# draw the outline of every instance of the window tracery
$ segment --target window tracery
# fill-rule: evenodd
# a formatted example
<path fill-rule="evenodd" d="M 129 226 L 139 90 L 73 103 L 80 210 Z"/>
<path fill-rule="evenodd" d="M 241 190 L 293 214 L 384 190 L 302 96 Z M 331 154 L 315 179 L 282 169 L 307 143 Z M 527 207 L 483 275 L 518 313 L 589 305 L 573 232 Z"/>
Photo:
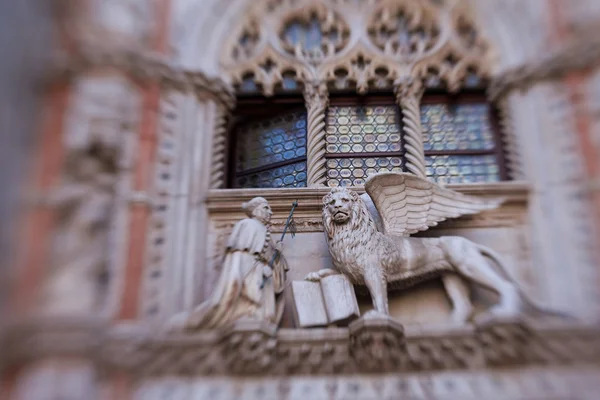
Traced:
<path fill-rule="evenodd" d="M 283 24 L 282 31 L 280 35 L 283 48 L 286 52 L 301 60 L 305 60 L 311 64 L 317 64 L 325 58 L 330 57 L 337 53 L 347 44 L 349 36 L 349 28 L 332 10 L 322 6 L 316 8 L 304 10 L 299 14 L 295 14 Z"/>
<path fill-rule="evenodd" d="M 332 0 L 318 2 L 311 0 L 272 0 L 255 2 L 248 12 L 248 22 L 231 44 L 234 54 L 226 49 L 222 65 L 237 93 L 271 95 L 303 92 L 307 114 L 307 134 L 306 185 L 351 184 L 360 185 L 366 176 L 382 163 L 392 170 L 402 169 L 441 181 L 469 181 L 471 177 L 428 173 L 444 160 L 450 162 L 446 154 L 426 154 L 425 147 L 436 144 L 427 143 L 423 134 L 420 105 L 423 88 L 455 92 L 465 88 L 482 88 L 489 77 L 491 69 L 490 49 L 480 34 L 468 9 L 458 2 L 397 0 L 361 1 Z M 336 137 L 326 130 L 335 127 L 325 120 L 328 111 L 337 112 L 329 103 L 330 93 L 355 91 L 360 95 L 382 91 L 396 94 L 396 113 L 399 140 L 393 143 L 368 141 L 371 134 L 361 131 L 362 139 L 357 143 L 358 135 Z M 377 153 L 365 149 L 384 145 L 395 148 L 384 155 L 369 154 L 371 167 L 366 164 L 366 156 L 353 156 L 349 177 L 340 174 L 350 157 L 352 150 L 345 152 L 339 149 L 363 147 L 363 153 Z M 472 154 L 469 163 L 484 163 L 488 171 L 494 170 L 495 156 L 489 157 L 485 154 Z M 484 181 L 491 181 L 501 178 L 496 172 L 489 172 Z M 340 127 L 335 128 L 362 129 L 359 125 Z M 481 180 L 483 175 L 473 175 L 472 180 Z M 319 95 L 313 95 L 317 86 Z M 348 143 L 339 142 L 349 138 Z"/>
<path fill-rule="evenodd" d="M 433 12 L 422 6 L 415 7 L 415 2 L 397 2 L 382 7 L 374 13 L 368 28 L 368 35 L 373 44 L 386 54 L 396 58 L 410 59 L 426 53 L 432 50 L 440 40 L 440 32 L 439 23 L 434 16 Z"/>

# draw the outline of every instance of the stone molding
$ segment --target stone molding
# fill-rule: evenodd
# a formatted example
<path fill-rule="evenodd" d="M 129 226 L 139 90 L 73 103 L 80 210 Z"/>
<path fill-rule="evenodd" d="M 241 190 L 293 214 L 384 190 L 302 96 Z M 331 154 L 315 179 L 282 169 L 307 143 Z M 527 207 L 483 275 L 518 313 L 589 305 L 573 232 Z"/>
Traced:
<path fill-rule="evenodd" d="M 106 340 L 105 334 L 106 322 L 96 317 L 88 317 L 46 316 L 25 320 L 13 321 L 6 324 L 2 343 L 5 347 L 4 358 L 4 366 L 31 362 L 37 359 L 57 357 L 77 357 L 89 359 L 97 359 Z"/>
<path fill-rule="evenodd" d="M 244 216 L 239 204 L 259 195 L 268 199 L 274 214 L 272 220 L 272 232 L 281 232 L 293 201 L 298 200 L 299 205 L 294 214 L 298 232 L 319 232 L 323 231 L 322 222 L 322 197 L 329 193 L 329 188 L 294 188 L 292 189 L 226 189 L 209 191 L 207 202 L 208 211 L 216 226 L 221 230 L 231 228 L 236 221 Z M 497 183 L 479 184 L 453 184 L 446 187 L 465 194 L 487 197 L 501 197 L 505 199 L 504 204 L 496 209 L 483 212 L 477 215 L 462 217 L 456 220 L 443 222 L 439 227 L 459 227 L 463 228 L 482 227 L 515 226 L 524 222 L 530 189 L 530 185 L 523 181 L 506 181 Z M 364 193 L 364 187 L 353 187 L 360 194 Z"/>
<path fill-rule="evenodd" d="M 473 72 L 483 78 L 490 76 L 493 60 L 489 45 L 483 36 L 469 7 L 455 2 L 419 2 L 371 1 L 359 2 L 328 0 L 317 2 L 311 0 L 279 1 L 257 1 L 248 6 L 243 17 L 223 44 L 220 61 L 228 80 L 237 88 L 246 91 L 245 84 L 251 81 L 256 91 L 268 96 L 272 95 L 290 78 L 303 85 L 316 81 L 338 90 L 355 90 L 362 95 L 370 90 L 392 89 L 397 81 L 406 78 L 424 79 L 431 78 L 443 81 L 451 92 L 463 86 L 468 75 Z M 292 26 L 301 31 L 312 24 L 317 24 L 321 33 L 320 43 L 308 46 L 288 36 L 287 31 Z M 403 23 L 403 18 L 410 20 L 409 24 Z"/>
<path fill-rule="evenodd" d="M 491 100 L 497 100 L 512 90 L 517 89 L 525 89 L 540 81 L 559 78 L 571 72 L 585 70 L 595 65 L 600 64 L 600 40 L 597 35 L 590 35 L 590 37 L 574 39 L 568 44 L 542 58 L 536 60 L 517 67 L 511 68 L 499 74 L 492 79 L 488 88 L 488 94 Z"/>
<path fill-rule="evenodd" d="M 239 321 L 229 328 L 219 331 L 208 331 L 191 334 L 165 334 L 140 324 L 109 326 L 90 319 L 59 318 L 52 320 L 38 319 L 8 326 L 4 344 L 7 350 L 4 367 L 30 362 L 36 359 L 70 356 L 92 360 L 103 369 L 128 371 L 141 376 L 232 376 L 267 375 L 278 376 L 368 373 L 476 370 L 522 366 L 536 366 L 583 365 L 600 361 L 600 337 L 597 327 L 534 322 L 525 319 L 488 322 L 483 325 L 448 326 L 403 326 L 394 320 L 373 318 L 357 320 L 348 328 L 306 329 L 277 329 L 274 325 L 257 321 Z"/>
<path fill-rule="evenodd" d="M 192 91 L 201 96 L 209 95 L 215 98 L 229 109 L 235 105 L 235 95 L 231 86 L 218 77 L 211 77 L 200 71 L 188 70 L 169 61 L 161 54 L 134 49 L 106 49 L 95 46 L 82 46 L 82 50 L 73 55 L 61 54 L 56 57 L 46 80 L 52 82 L 62 79 L 68 79 L 90 69 L 110 68 L 126 72 L 136 79 L 145 82 L 156 82 L 173 89 L 184 91 Z"/>

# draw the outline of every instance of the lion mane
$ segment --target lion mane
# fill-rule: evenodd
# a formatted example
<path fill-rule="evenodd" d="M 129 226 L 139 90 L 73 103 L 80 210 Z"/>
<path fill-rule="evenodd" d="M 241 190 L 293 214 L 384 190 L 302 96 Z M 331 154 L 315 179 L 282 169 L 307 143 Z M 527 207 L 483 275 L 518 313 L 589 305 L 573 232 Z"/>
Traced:
<path fill-rule="evenodd" d="M 334 265 L 339 270 L 347 274 L 355 284 L 362 285 L 364 281 L 362 268 L 352 261 L 361 258 L 368 254 L 379 254 L 385 256 L 390 254 L 380 254 L 385 247 L 383 242 L 387 242 L 387 238 L 377 230 L 375 223 L 365 204 L 355 191 L 343 187 L 332 189 L 323 199 L 322 215 L 325 233 Z M 327 207 L 332 197 L 340 193 L 347 193 L 352 199 L 352 205 L 350 218 L 347 222 L 338 224 L 334 220 Z M 388 249 L 394 248 L 393 244 Z"/>
<path fill-rule="evenodd" d="M 419 270 L 403 270 L 402 265 L 402 246 L 392 237 L 378 231 L 375 222 L 366 205 L 356 192 L 343 188 L 333 188 L 330 193 L 323 198 L 323 204 L 322 215 L 325 234 L 334 266 L 339 271 L 347 275 L 355 285 L 364 286 L 365 265 L 368 265 L 366 257 L 377 260 L 377 265 L 381 266 L 381 278 L 390 283 L 389 290 L 397 290 L 405 288 L 437 276 L 444 270 L 448 270 L 448 266 L 432 266 Z M 352 203 L 350 218 L 344 223 L 336 223 L 329 211 L 327 205 L 332 199 L 332 197 L 341 193 L 348 194 L 352 199 Z M 357 287 L 357 292 L 362 295 L 364 288 Z"/>

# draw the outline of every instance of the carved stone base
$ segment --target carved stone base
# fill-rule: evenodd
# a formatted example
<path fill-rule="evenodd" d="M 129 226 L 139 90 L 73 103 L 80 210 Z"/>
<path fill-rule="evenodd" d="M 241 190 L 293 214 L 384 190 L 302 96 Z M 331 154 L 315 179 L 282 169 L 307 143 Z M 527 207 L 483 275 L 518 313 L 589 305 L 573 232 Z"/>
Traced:
<path fill-rule="evenodd" d="M 257 374 L 282 376 L 299 375 L 330 375 L 367 373 L 484 370 L 519 365 L 530 367 L 534 365 L 558 366 L 568 364 L 572 366 L 593 364 L 600 362 L 600 335 L 597 328 L 587 326 L 533 324 L 522 320 L 500 320 L 474 326 L 403 326 L 388 317 L 368 314 L 352 323 L 349 328 L 295 329 L 277 329 L 274 325 L 257 321 L 241 321 L 225 330 L 200 332 L 192 334 L 157 334 L 148 327 L 136 325 L 120 325 L 105 331 L 90 322 L 90 325 L 37 323 L 9 327 L 7 334 L 5 366 L 24 364 L 41 357 L 74 357 L 92 361 L 106 371 L 126 370 L 140 377 L 177 376 L 248 376 Z"/>
<path fill-rule="evenodd" d="M 277 343 L 276 334 L 278 328 L 274 325 L 263 321 L 247 320 L 239 320 L 230 329 L 225 332 L 221 341 L 223 361 L 227 368 L 234 373 L 243 374 L 254 374 L 267 373 L 269 369 L 273 364 L 275 360 Z"/>
<path fill-rule="evenodd" d="M 502 366 L 519 364 L 523 364 L 531 359 L 530 349 L 533 341 L 533 333 L 523 319 L 515 318 L 509 319 L 500 319 L 492 320 L 476 326 L 476 336 L 483 353 L 486 363 L 491 366 Z"/>
<path fill-rule="evenodd" d="M 357 366 L 360 371 L 368 372 L 379 371 L 387 371 L 397 369 L 403 365 L 406 358 L 406 351 L 404 332 L 402 325 L 388 316 L 384 315 L 368 314 L 349 324 L 349 345 L 350 353 Z"/>

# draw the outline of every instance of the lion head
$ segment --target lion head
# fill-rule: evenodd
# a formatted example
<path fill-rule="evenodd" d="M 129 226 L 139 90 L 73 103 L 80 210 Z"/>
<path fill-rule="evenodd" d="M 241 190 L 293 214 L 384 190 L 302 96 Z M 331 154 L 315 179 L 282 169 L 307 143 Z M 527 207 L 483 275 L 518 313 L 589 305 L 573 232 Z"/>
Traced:
<path fill-rule="evenodd" d="M 327 236 L 331 239 L 335 234 L 336 230 L 343 229 L 359 230 L 366 229 L 371 229 L 376 230 L 374 223 L 365 205 L 356 192 L 349 190 L 344 187 L 332 188 L 327 195 L 323 197 L 323 208 L 322 213 L 324 226 Z"/>

